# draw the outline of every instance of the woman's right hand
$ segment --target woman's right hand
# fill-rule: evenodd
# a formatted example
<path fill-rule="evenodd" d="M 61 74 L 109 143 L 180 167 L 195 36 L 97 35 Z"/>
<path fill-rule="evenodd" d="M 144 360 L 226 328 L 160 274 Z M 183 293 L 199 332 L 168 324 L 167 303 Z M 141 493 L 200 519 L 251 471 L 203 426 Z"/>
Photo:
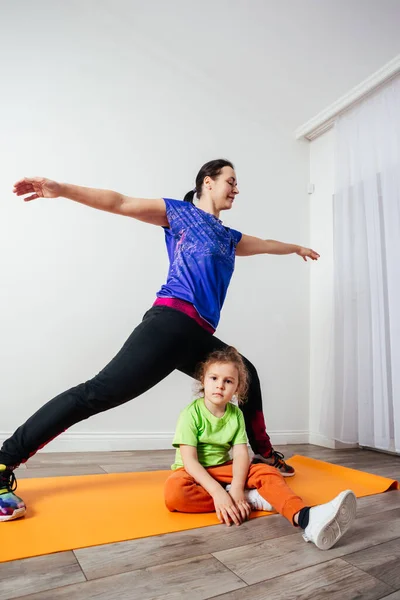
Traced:
<path fill-rule="evenodd" d="M 39 198 L 56 198 L 60 195 L 61 187 L 59 183 L 45 178 L 37 177 L 31 178 L 24 178 L 15 183 L 13 191 L 18 197 L 27 194 L 32 194 L 24 199 L 25 202 Z"/>
<path fill-rule="evenodd" d="M 243 519 L 240 512 L 231 496 L 230 496 L 221 485 L 221 489 L 216 491 L 213 495 L 213 499 L 217 517 L 221 523 L 225 522 L 227 526 L 231 526 L 231 521 L 236 525 L 240 525 L 243 521 Z"/>

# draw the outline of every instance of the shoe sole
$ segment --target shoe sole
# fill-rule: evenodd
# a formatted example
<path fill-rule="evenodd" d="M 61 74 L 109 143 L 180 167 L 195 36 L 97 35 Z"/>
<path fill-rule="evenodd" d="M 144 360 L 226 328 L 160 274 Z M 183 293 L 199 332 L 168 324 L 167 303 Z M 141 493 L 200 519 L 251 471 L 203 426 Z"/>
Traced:
<path fill-rule="evenodd" d="M 23 517 L 26 511 L 26 509 L 24 508 L 15 509 L 12 515 L 0 515 L 0 522 L 5 521 L 14 520 Z"/>
<path fill-rule="evenodd" d="M 356 515 L 356 498 L 354 494 L 351 490 L 348 490 L 342 493 L 343 497 L 333 518 L 328 521 L 321 530 L 314 542 L 317 547 L 322 550 L 327 550 L 333 547 L 349 528 Z"/>

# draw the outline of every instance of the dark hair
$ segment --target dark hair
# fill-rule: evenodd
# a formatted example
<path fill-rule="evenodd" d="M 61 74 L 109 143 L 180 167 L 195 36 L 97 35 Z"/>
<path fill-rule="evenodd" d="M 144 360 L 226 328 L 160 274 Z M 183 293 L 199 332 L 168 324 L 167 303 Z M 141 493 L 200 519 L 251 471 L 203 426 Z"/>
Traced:
<path fill-rule="evenodd" d="M 184 197 L 184 201 L 193 202 L 195 194 L 198 199 L 201 196 L 204 178 L 208 176 L 213 179 L 216 179 L 220 174 L 224 166 L 228 166 L 234 169 L 233 165 L 230 161 L 223 159 L 215 159 L 204 164 L 201 168 L 196 177 L 196 185 L 194 189 L 189 191 Z"/>
<path fill-rule="evenodd" d="M 201 395 L 204 391 L 204 377 L 207 370 L 212 364 L 219 363 L 232 363 L 237 369 L 239 378 L 238 383 L 238 387 L 236 393 L 238 404 L 241 404 L 245 401 L 249 383 L 249 376 L 248 371 L 240 354 L 234 347 L 229 346 L 222 350 L 217 350 L 209 354 L 205 360 L 205 361 L 198 365 L 195 377 L 198 381 L 197 393 Z"/>

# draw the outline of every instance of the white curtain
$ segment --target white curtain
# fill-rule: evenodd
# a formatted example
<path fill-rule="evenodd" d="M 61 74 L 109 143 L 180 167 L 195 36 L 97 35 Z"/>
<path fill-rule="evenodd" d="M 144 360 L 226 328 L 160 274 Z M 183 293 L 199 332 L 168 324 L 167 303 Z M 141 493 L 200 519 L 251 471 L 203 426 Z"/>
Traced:
<path fill-rule="evenodd" d="M 330 392 L 326 397 L 324 430 L 328 436 L 340 441 L 400 452 L 400 77 L 397 77 L 347 113 L 339 117 L 335 125 L 335 191 L 333 200 L 334 238 L 335 301 Z"/>

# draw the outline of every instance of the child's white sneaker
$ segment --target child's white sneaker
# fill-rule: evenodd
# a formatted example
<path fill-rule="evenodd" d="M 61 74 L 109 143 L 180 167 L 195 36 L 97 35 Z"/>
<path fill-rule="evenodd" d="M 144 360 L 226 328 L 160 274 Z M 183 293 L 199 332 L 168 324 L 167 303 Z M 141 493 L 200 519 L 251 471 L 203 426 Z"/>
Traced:
<path fill-rule="evenodd" d="M 266 500 L 258 493 L 257 489 L 245 489 L 244 492 L 245 498 L 253 510 L 260 511 L 273 511 L 274 509 L 270 503 Z M 231 489 L 231 484 L 228 484 L 225 489 L 229 493 L 230 487 Z"/>
<path fill-rule="evenodd" d="M 260 495 L 257 489 L 245 489 L 245 497 L 247 501 L 250 505 L 253 510 L 264 511 L 273 511 L 274 509 L 270 503 Z"/>
<path fill-rule="evenodd" d="M 303 533 L 303 537 L 306 542 L 313 542 L 320 550 L 327 550 L 334 546 L 348 529 L 355 518 L 356 514 L 356 497 L 350 489 L 342 492 L 330 502 L 310 508 L 309 517 L 309 522 Z"/>

